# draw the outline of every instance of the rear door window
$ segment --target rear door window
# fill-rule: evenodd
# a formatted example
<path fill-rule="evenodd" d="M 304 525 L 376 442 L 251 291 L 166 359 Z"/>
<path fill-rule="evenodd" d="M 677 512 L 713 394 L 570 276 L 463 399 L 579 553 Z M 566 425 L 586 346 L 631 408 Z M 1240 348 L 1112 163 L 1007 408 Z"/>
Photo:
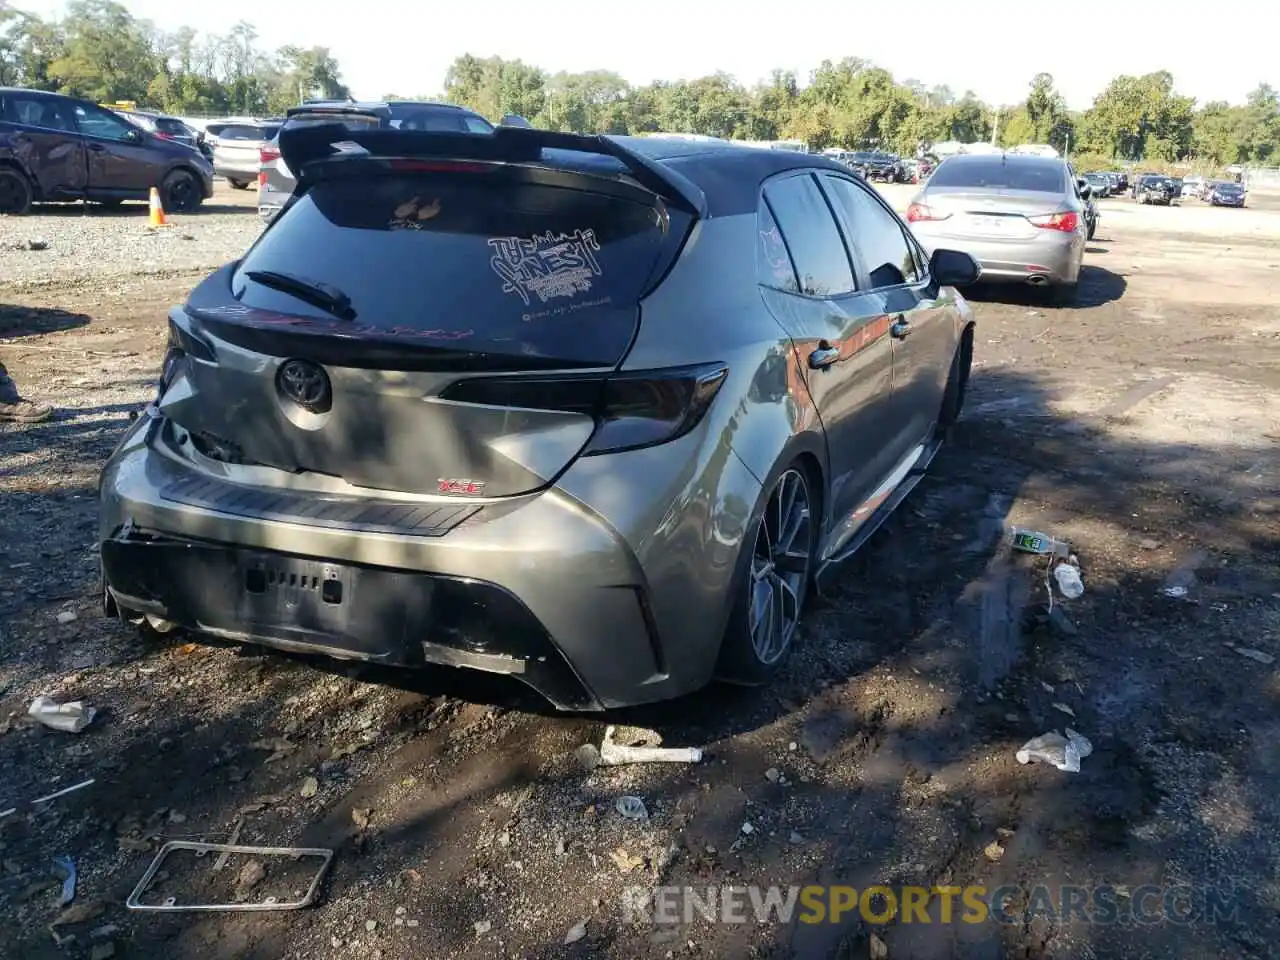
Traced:
<path fill-rule="evenodd" d="M 76 130 L 69 103 L 52 97 L 25 96 L 20 93 L 9 93 L 4 96 L 4 109 L 0 117 L 13 123 L 53 130 L 72 132 Z"/>
<path fill-rule="evenodd" d="M 765 189 L 765 199 L 793 261 L 801 293 L 812 296 L 833 297 L 853 292 L 856 285 L 849 257 L 829 206 L 811 175 L 803 175 L 772 182 Z"/>
<path fill-rule="evenodd" d="M 1054 162 L 1002 157 L 990 157 L 954 159 L 941 164 L 930 180 L 929 187 L 983 188 L 1053 193 L 1066 193 L 1065 173 L 1063 165 Z"/>
<path fill-rule="evenodd" d="M 318 280 L 338 288 L 349 297 L 356 317 L 336 330 L 344 336 L 403 339 L 464 351 L 555 360 L 584 365 L 612 365 L 623 357 L 638 324 L 638 302 L 667 243 L 679 243 L 683 233 L 673 222 L 666 232 L 654 206 L 566 187 L 491 181 L 490 176 L 384 174 L 318 181 L 292 204 L 248 253 L 234 277 L 232 293 L 248 306 L 329 321 L 323 310 L 247 278 L 250 271 L 272 271 Z"/>
<path fill-rule="evenodd" d="M 837 211 L 851 246 L 856 250 L 864 265 L 872 289 L 915 283 L 920 277 L 913 249 L 900 222 L 862 187 L 844 178 L 824 175 L 823 182 Z"/>

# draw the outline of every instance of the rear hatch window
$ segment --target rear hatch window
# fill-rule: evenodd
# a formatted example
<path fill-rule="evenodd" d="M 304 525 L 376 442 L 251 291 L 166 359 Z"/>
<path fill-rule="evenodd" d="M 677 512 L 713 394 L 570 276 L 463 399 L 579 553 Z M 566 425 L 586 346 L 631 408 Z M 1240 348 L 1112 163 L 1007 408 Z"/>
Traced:
<path fill-rule="evenodd" d="M 938 167 L 929 183 L 930 189 L 942 187 L 1007 190 L 1052 193 L 1061 193 L 1065 191 L 1064 170 L 1059 164 L 992 157 L 968 159 L 958 162 L 945 162 Z"/>
<path fill-rule="evenodd" d="M 450 352 L 485 358 L 506 367 L 547 365 L 611 366 L 622 360 L 640 320 L 638 302 L 672 236 L 655 206 L 587 190 L 499 179 L 489 174 L 393 174 L 317 181 L 252 247 L 233 277 L 232 293 L 246 306 L 315 319 L 316 324 L 350 340 L 390 341 L 437 350 L 445 362 Z M 322 281 L 349 299 L 351 319 L 343 322 L 320 308 L 250 278 L 256 270 Z"/>

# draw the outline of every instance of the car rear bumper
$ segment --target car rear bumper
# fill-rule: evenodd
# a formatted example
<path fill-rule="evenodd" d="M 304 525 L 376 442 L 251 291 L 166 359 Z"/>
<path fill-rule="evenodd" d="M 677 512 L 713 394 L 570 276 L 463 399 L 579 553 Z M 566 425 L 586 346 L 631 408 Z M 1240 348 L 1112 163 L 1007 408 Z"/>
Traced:
<path fill-rule="evenodd" d="M 119 609 L 163 618 L 194 632 L 244 642 L 405 667 L 440 664 L 510 675 L 533 688 L 562 710 L 595 710 L 665 699 L 696 690 L 711 679 L 724 622 L 710 624 L 693 592 L 704 588 L 688 577 L 656 599 L 636 552 L 610 522 L 558 487 L 514 501 L 485 505 L 455 501 L 368 502 L 247 487 L 220 480 L 153 448 L 147 440 L 163 421 L 141 420 L 107 464 L 101 479 L 99 534 L 106 597 Z M 447 523 L 405 526 L 397 515 L 422 515 L 426 506 L 464 512 Z M 685 631 L 660 630 L 654 605 L 683 607 L 690 621 Z M 732 457 L 734 487 L 753 499 L 759 483 Z M 379 515 L 377 523 L 358 523 L 351 510 Z"/>
<path fill-rule="evenodd" d="M 234 179 L 239 181 L 252 182 L 257 181 L 259 174 L 259 164 L 255 162 L 247 164 L 223 163 L 219 162 L 214 164 L 215 175 L 227 179 Z"/>
<path fill-rule="evenodd" d="M 1077 282 L 1086 240 L 1082 234 L 1043 230 L 1040 235 L 1028 240 L 1002 240 L 949 236 L 942 230 L 920 223 L 912 224 L 913 233 L 927 249 L 952 249 L 970 254 L 981 264 L 983 282 L 1071 284 Z"/>

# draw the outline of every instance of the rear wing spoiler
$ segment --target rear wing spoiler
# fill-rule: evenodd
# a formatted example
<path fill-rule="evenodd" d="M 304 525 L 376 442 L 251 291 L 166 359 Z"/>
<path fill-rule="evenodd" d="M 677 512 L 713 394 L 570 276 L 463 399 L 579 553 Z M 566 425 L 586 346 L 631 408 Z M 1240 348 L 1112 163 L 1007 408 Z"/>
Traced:
<path fill-rule="evenodd" d="M 700 188 L 676 171 L 634 151 L 607 136 L 570 134 L 538 129 L 500 126 L 491 133 L 482 134 L 374 129 L 350 129 L 337 123 L 281 129 L 278 143 L 285 164 L 296 173 L 301 183 L 306 165 L 353 152 L 353 146 L 375 157 L 427 158 L 515 163 L 544 163 L 543 150 L 557 150 L 608 157 L 618 161 L 632 179 L 646 189 L 700 218 L 705 216 L 708 201 Z"/>

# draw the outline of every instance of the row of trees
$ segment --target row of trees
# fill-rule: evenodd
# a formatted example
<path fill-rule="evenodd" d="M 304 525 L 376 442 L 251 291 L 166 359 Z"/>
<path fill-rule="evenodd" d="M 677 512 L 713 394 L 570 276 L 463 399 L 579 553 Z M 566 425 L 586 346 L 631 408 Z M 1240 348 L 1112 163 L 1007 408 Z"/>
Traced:
<path fill-rule="evenodd" d="M 612 71 L 552 74 L 521 61 L 463 55 L 448 70 L 443 97 L 494 118 L 513 112 L 551 129 L 616 133 L 670 131 L 749 139 L 801 139 L 814 147 L 881 147 L 905 154 L 943 140 L 1048 143 L 1099 165 L 1119 159 L 1169 162 L 1197 159 L 1207 164 L 1280 163 L 1280 97 L 1263 83 L 1241 105 L 1213 102 L 1201 105 L 1176 91 L 1169 72 L 1115 77 L 1085 112 L 1070 112 L 1048 73 L 1035 76 L 1024 102 L 996 108 L 971 93 L 897 80 L 887 71 L 859 58 L 823 62 L 803 87 L 794 73 L 776 70 L 768 81 L 748 89 L 725 74 L 634 87 Z M 241 21 L 224 36 L 199 36 L 189 28 L 165 35 L 112 0 L 71 0 L 61 20 L 45 21 L 0 2 L 0 84 L 56 90 L 100 101 L 131 100 L 177 114 L 277 114 L 306 96 L 347 96 L 338 65 L 328 49 L 285 46 L 271 54 L 259 48 L 254 27 Z"/>
<path fill-rule="evenodd" d="M 111 0 L 71 0 L 62 19 L 50 22 L 16 9 L 6 0 L 0 0 L 0 84 L 58 91 L 100 102 L 136 101 L 141 105 L 179 114 L 274 114 L 298 103 L 300 96 L 347 96 L 348 90 L 341 82 L 337 62 L 326 48 L 285 46 L 271 54 L 259 48 L 255 28 L 244 21 L 237 24 L 224 36 L 200 36 L 188 27 L 169 35 L 132 16 L 124 6 Z"/>

